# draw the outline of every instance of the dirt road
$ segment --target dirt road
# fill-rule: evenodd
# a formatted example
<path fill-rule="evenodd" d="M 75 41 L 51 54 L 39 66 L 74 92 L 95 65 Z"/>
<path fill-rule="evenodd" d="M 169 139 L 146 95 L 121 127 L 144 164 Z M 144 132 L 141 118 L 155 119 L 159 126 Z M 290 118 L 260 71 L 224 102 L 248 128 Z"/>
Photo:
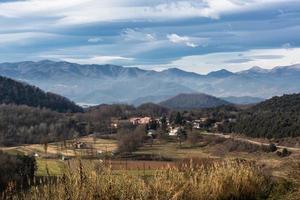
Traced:
<path fill-rule="evenodd" d="M 266 143 L 253 140 L 246 138 L 240 137 L 242 136 L 230 135 L 226 135 L 219 133 L 209 133 L 203 132 L 200 134 L 207 135 L 211 135 L 220 137 L 228 139 L 232 139 L 244 142 L 247 142 L 252 144 L 259 145 L 268 146 L 269 144 L 270 143 Z M 278 145 L 278 147 L 276 144 L 277 148 L 281 149 L 285 148 L 290 151 L 295 151 L 300 153 L 300 148 L 295 147 L 291 147 Z"/>

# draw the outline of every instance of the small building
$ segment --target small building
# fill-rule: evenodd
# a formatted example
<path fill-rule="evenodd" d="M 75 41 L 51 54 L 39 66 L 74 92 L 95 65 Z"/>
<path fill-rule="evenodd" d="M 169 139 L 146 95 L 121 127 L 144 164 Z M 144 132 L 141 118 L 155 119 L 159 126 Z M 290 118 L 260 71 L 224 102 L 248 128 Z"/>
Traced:
<path fill-rule="evenodd" d="M 151 139 L 155 139 L 157 137 L 157 133 L 156 130 L 151 129 L 147 131 L 147 136 L 153 138 Z"/>
<path fill-rule="evenodd" d="M 214 123 L 214 124 L 212 128 L 213 131 L 220 131 L 224 123 L 222 122 L 218 122 Z"/>
<path fill-rule="evenodd" d="M 197 120 L 194 120 L 193 123 L 193 128 L 197 129 L 208 128 L 208 123 L 209 119 L 207 118 L 201 118 Z"/>
<path fill-rule="evenodd" d="M 178 127 L 171 127 L 169 132 L 169 136 L 177 136 L 180 128 Z"/>
<path fill-rule="evenodd" d="M 102 150 L 98 150 L 97 153 L 98 155 L 102 155 L 103 153 L 103 151 Z"/>
<path fill-rule="evenodd" d="M 82 149 L 87 148 L 87 144 L 82 142 L 77 141 L 77 142 L 74 143 L 73 146 L 75 149 Z"/>
<path fill-rule="evenodd" d="M 133 125 L 145 125 L 150 123 L 151 119 L 151 117 L 137 117 L 135 118 L 130 118 L 129 122 L 130 121 Z"/>
<path fill-rule="evenodd" d="M 34 154 L 33 152 L 33 157 L 39 157 L 39 154 L 35 152 Z"/>
<path fill-rule="evenodd" d="M 236 123 L 237 121 L 237 119 L 235 118 L 230 118 L 229 117 L 228 122 L 232 123 Z"/>

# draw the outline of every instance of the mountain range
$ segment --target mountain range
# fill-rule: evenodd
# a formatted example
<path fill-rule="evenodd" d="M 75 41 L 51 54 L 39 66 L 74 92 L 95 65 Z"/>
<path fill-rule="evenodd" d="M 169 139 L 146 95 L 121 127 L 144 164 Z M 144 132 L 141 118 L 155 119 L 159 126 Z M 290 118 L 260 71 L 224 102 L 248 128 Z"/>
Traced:
<path fill-rule="evenodd" d="M 283 67 L 276 67 L 270 70 L 257 67 L 235 73 L 228 71 L 224 69 L 203 75 L 174 68 L 161 71 L 146 70 L 133 67 L 125 67 L 113 65 L 83 65 L 66 62 L 58 62 L 47 60 L 36 62 L 29 61 L 14 63 L 4 63 L 0 64 L 0 75 L 8 77 L 32 84 L 37 86 L 44 90 L 56 93 L 65 96 L 78 103 L 94 104 L 107 103 L 127 103 L 139 105 L 146 102 L 160 102 L 181 93 L 204 93 L 223 98 L 229 101 L 227 97 L 240 101 L 247 98 L 258 97 L 255 101 L 258 101 L 278 95 L 300 92 L 300 65 L 295 65 Z"/>

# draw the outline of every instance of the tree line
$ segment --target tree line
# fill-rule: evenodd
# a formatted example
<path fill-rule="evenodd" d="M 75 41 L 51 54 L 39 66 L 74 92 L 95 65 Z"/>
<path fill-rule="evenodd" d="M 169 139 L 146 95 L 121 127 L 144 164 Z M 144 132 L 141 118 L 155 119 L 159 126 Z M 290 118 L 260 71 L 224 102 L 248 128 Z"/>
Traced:
<path fill-rule="evenodd" d="M 2 145 L 9 146 L 21 144 L 44 143 L 50 142 L 58 140 L 64 140 L 69 139 L 73 137 L 87 134 L 86 129 L 86 124 L 82 121 L 76 115 L 60 113 L 46 109 L 42 109 L 25 106 L 7 105 L 0 105 L 0 144 Z"/>

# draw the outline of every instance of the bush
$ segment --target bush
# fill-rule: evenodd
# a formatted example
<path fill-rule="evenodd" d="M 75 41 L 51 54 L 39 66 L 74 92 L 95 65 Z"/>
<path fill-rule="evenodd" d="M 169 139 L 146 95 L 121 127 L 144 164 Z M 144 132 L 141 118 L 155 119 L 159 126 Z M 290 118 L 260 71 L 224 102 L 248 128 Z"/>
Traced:
<path fill-rule="evenodd" d="M 142 145 L 144 140 L 145 140 L 146 134 L 145 128 L 144 126 L 140 126 L 133 130 L 127 129 L 125 129 L 121 130 L 118 135 L 118 152 L 121 153 L 130 153 L 135 151 Z"/>
<path fill-rule="evenodd" d="M 28 182 L 33 180 L 35 171 L 36 171 L 36 162 L 34 158 L 33 157 L 23 156 L 14 156 L 10 155 L 0 152 L 0 191 L 4 191 L 9 184 L 17 185 L 21 187 L 23 187 L 27 186 Z"/>
<path fill-rule="evenodd" d="M 276 152 L 279 157 L 285 157 L 290 155 L 292 153 L 290 152 L 285 148 L 283 148 L 282 151 L 278 151 Z"/>
<path fill-rule="evenodd" d="M 285 157 L 290 155 L 290 153 L 285 147 L 282 151 L 282 157 Z"/>
<path fill-rule="evenodd" d="M 270 152 L 274 152 L 277 151 L 277 147 L 274 143 L 270 143 L 269 146 L 269 150 Z"/>
<path fill-rule="evenodd" d="M 202 138 L 202 137 L 198 132 L 192 131 L 190 132 L 188 132 L 187 136 L 187 140 L 189 143 L 190 144 L 193 146 L 194 146 L 200 142 Z"/>

